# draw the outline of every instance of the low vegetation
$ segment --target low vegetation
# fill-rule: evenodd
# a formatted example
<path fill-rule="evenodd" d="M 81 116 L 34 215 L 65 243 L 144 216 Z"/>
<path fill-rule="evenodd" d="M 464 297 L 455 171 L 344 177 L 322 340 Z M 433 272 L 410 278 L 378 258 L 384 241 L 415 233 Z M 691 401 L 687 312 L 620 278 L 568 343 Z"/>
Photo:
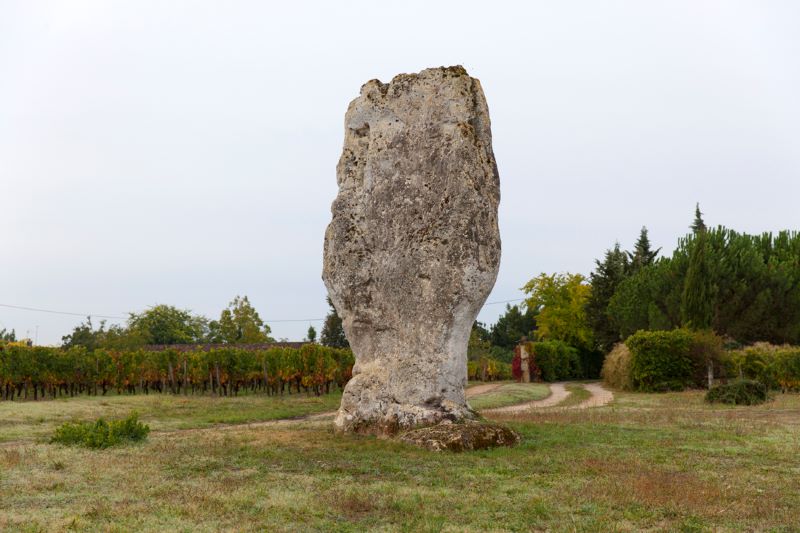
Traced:
<path fill-rule="evenodd" d="M 94 420 L 99 418 L 110 419 L 125 418 L 134 412 L 156 432 L 218 427 L 236 424 L 243 424 L 294 418 L 305 415 L 329 412 L 338 409 L 342 394 L 338 391 L 327 395 L 317 396 L 307 394 L 278 396 L 252 395 L 243 395 L 236 397 L 152 395 L 118 395 L 111 393 L 107 396 L 83 396 L 43 402 L 0 402 L 0 444 L 12 442 L 46 442 L 59 426 L 67 422 Z"/>
<path fill-rule="evenodd" d="M 134 531 L 367 531 L 796 531 L 800 489 L 796 455 L 800 432 L 800 395 L 783 393 L 767 404 L 744 408 L 704 403 L 703 392 L 653 393 L 617 393 L 613 406 L 582 410 L 552 409 L 495 418 L 519 431 L 524 441 L 515 448 L 456 454 L 436 454 L 379 438 L 333 435 L 329 419 L 168 432 L 156 430 L 153 414 L 142 413 L 142 420 L 154 427 L 146 442 L 96 451 L 37 442 L 0 445 L 0 530 L 19 531 L 101 530 Z M 236 403 L 240 409 L 269 411 L 269 402 L 324 401 L 330 397 L 269 397 L 253 395 L 231 398 L 164 396 L 155 397 L 162 402 Z M 42 412 L 43 425 L 51 425 L 50 416 L 72 416 L 88 402 L 104 398 L 87 397 L 47 402 L 6 404 L 17 408 L 59 406 L 59 410 Z M 195 409 L 176 410 L 159 422 L 159 427 L 194 424 Z M 110 400 L 135 404 L 142 396 L 122 396 Z"/>
<path fill-rule="evenodd" d="M 604 382 L 611 387 L 622 390 L 634 390 L 631 374 L 631 359 L 632 355 L 630 349 L 623 343 L 617 343 L 605 358 L 601 373 Z"/>
<path fill-rule="evenodd" d="M 745 379 L 739 379 L 725 383 L 712 387 L 706 394 L 705 400 L 710 403 L 721 403 L 737 405 L 756 405 L 766 402 L 769 398 L 769 393 L 767 387 L 762 383 L 757 381 Z"/>
<path fill-rule="evenodd" d="M 745 379 L 730 390 L 738 390 L 742 383 L 757 382 L 766 390 L 778 390 L 785 392 L 800 390 L 800 347 L 778 346 L 762 343 L 740 349 L 722 350 L 722 339 L 708 331 L 691 331 L 684 328 L 668 331 L 640 331 L 628 338 L 624 344 L 618 344 L 605 359 L 602 372 L 603 378 L 607 385 L 624 390 L 652 391 L 681 390 L 688 388 L 708 388 L 709 370 L 716 380 Z"/>
<path fill-rule="evenodd" d="M 493 381 L 508 380 L 512 378 L 511 364 L 486 357 L 482 357 L 477 360 L 472 361 L 468 361 L 468 379 L 474 381 Z"/>
<path fill-rule="evenodd" d="M 135 413 L 124 419 L 108 421 L 102 418 L 94 422 L 85 422 L 65 423 L 57 429 L 50 442 L 68 445 L 75 445 L 90 448 L 106 448 L 126 443 L 130 443 L 143 441 L 150 431 L 149 426 L 138 421 L 138 415 Z"/>

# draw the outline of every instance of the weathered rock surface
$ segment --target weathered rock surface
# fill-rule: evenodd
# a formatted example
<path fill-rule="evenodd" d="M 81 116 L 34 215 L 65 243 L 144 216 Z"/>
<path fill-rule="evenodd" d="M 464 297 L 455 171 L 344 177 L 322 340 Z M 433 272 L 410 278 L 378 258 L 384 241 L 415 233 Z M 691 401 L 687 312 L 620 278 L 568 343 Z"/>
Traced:
<path fill-rule="evenodd" d="M 411 427 L 476 418 L 465 402 L 467 342 L 473 322 L 495 282 L 500 260 L 500 241 L 497 223 L 499 179 L 492 149 L 489 114 L 479 81 L 470 77 L 461 66 L 397 75 L 388 85 L 372 79 L 361 88 L 360 96 L 351 102 L 346 115 L 344 149 L 337 168 L 338 195 L 332 206 L 333 218 L 326 232 L 323 277 L 356 358 L 353 377 L 346 386 L 335 424 L 337 430 L 391 434 Z"/>
<path fill-rule="evenodd" d="M 500 446 L 513 446 L 519 443 L 521 437 L 509 428 L 495 424 L 467 421 L 460 423 L 453 423 L 446 420 L 436 425 L 411 430 L 399 435 L 398 439 L 403 442 L 433 451 L 446 451 L 459 452 L 485 449 Z"/>

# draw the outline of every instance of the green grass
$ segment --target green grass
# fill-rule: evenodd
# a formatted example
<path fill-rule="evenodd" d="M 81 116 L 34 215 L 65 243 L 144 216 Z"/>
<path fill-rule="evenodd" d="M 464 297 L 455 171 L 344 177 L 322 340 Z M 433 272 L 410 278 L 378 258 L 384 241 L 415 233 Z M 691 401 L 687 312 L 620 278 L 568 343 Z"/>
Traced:
<path fill-rule="evenodd" d="M 289 418 L 337 409 L 342 395 L 338 392 L 318 397 L 294 394 L 274 397 L 251 395 L 228 398 L 159 394 L 128 396 L 90 396 L 33 402 L 0 402 L 0 443 L 21 440 L 40 440 L 49 438 L 56 428 L 66 422 L 93 420 L 100 418 L 110 419 L 127 417 L 134 412 L 155 431 L 174 430 L 209 427 L 220 424 L 236 424 Z"/>
<path fill-rule="evenodd" d="M 571 393 L 566 398 L 557 405 L 559 407 L 568 407 L 575 406 L 587 400 L 591 397 L 591 393 L 586 389 L 584 388 L 582 384 L 575 383 L 573 384 L 568 384 L 564 387 Z"/>
<path fill-rule="evenodd" d="M 480 410 L 501 407 L 543 399 L 550 394 L 549 388 L 546 384 L 536 383 L 507 383 L 487 393 L 469 399 L 469 404 L 473 409 Z"/>
<path fill-rule="evenodd" d="M 520 431 L 524 441 L 516 448 L 458 454 L 432 453 L 378 438 L 334 435 L 328 420 L 150 434 L 144 444 L 97 451 L 39 443 L 0 446 L 0 531 L 56 531 L 72 529 L 95 531 L 538 531 L 797 531 L 800 526 L 800 462 L 800 395 L 778 395 L 773 402 L 753 407 L 706 405 L 701 392 L 661 394 L 618 394 L 613 406 L 583 410 L 552 409 L 496 418 Z M 251 396 L 238 405 L 241 409 L 271 412 L 268 401 Z M 182 410 L 187 425 L 195 425 L 199 414 Z M 70 401 L 59 403 L 62 411 L 71 412 Z"/>

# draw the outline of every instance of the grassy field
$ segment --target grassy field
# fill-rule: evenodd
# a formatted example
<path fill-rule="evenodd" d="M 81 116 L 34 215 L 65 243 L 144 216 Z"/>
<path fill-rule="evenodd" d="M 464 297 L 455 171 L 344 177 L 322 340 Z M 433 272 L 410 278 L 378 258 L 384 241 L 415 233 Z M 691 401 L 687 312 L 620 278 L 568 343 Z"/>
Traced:
<path fill-rule="evenodd" d="M 299 394 L 271 397 L 260 395 L 252 395 L 227 398 L 208 396 L 176 396 L 161 394 L 126 396 L 89 396 L 38 402 L 0 402 L 0 443 L 21 440 L 46 440 L 58 425 L 68 421 L 93 420 L 100 417 L 111 418 L 122 418 L 136 411 L 144 422 L 148 423 L 154 431 L 200 428 L 223 424 L 238 424 L 288 418 L 328 411 L 337 409 L 342 395 L 338 392 L 318 397 Z"/>
<path fill-rule="evenodd" d="M 478 410 L 501 407 L 543 399 L 549 395 L 549 389 L 546 384 L 536 383 L 517 383 L 514 382 L 502 384 L 497 388 L 487 393 L 470 399 L 469 403 L 472 408 Z"/>
<path fill-rule="evenodd" d="M 290 398 L 273 407 L 273 399 L 254 397 L 224 400 L 201 399 L 182 408 L 169 407 L 183 398 L 158 397 L 166 403 L 147 411 L 139 398 L 113 398 L 108 406 L 80 400 L 0 406 L 0 420 L 21 410 L 45 420 L 16 424 L 16 438 L 42 439 L 43 430 L 64 419 L 137 409 L 156 429 L 201 428 L 185 431 L 153 432 L 145 444 L 94 451 L 36 442 L 0 445 L 0 530 L 181 531 L 505 531 L 553 530 L 558 531 L 800 531 L 800 395 L 781 395 L 765 406 L 736 408 L 704 405 L 700 392 L 653 395 L 620 393 L 610 406 L 585 410 L 554 409 L 501 418 L 520 432 L 524 441 L 516 448 L 459 454 L 437 454 L 370 437 L 338 437 L 331 432 L 329 420 L 201 429 L 209 424 L 235 420 L 239 409 L 247 420 L 275 418 L 274 414 L 329 409 L 338 398 Z M 220 407 L 226 402 L 238 402 L 235 407 Z"/>

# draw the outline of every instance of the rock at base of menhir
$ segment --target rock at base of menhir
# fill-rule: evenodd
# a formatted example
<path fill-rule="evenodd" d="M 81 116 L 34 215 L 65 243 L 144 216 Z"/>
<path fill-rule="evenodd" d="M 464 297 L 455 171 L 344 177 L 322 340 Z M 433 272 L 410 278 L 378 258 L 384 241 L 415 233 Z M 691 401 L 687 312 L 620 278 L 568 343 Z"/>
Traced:
<path fill-rule="evenodd" d="M 514 446 L 520 442 L 520 436 L 514 431 L 508 427 L 483 422 L 471 421 L 456 423 L 446 421 L 436 425 L 411 430 L 401 434 L 397 439 L 402 442 L 433 451 L 446 451 L 459 452 L 485 449 L 502 446 Z"/>
<path fill-rule="evenodd" d="M 355 356 L 353 376 L 346 386 L 334 427 L 339 431 L 387 434 L 447 420 L 455 422 L 477 418 L 466 402 L 464 390 L 467 377 L 466 350 L 472 326 L 496 279 L 500 260 L 500 240 L 497 219 L 499 180 L 492 148 L 488 109 L 479 81 L 469 76 L 463 67 L 431 68 L 418 73 L 397 75 L 388 85 L 375 80 L 366 83 L 346 112 L 344 149 L 337 168 L 338 194 L 332 206 L 332 219 L 325 237 L 323 278 Z"/>

